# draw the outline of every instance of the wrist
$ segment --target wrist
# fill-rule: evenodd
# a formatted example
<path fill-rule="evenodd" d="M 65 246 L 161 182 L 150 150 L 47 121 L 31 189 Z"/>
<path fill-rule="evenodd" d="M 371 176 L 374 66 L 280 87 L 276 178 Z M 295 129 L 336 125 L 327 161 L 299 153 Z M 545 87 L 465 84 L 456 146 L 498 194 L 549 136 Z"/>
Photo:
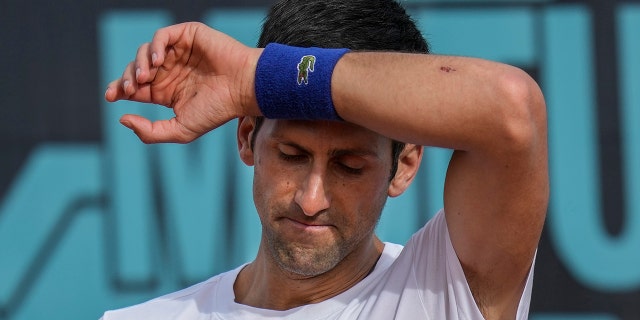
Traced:
<path fill-rule="evenodd" d="M 331 79 L 335 66 L 340 59 L 348 50 L 342 49 L 304 48 L 294 47 L 277 44 L 269 44 L 262 53 L 258 59 L 255 71 L 255 95 L 257 104 L 262 114 L 267 118 L 286 119 L 341 120 L 334 107 L 331 92 Z"/>
<path fill-rule="evenodd" d="M 242 68 L 242 73 L 240 81 L 240 100 L 240 109 L 238 112 L 237 116 L 258 116 L 262 115 L 257 102 L 255 87 L 255 78 L 258 61 L 264 49 L 262 48 L 250 48 L 248 53 L 245 59 L 244 68 Z"/>

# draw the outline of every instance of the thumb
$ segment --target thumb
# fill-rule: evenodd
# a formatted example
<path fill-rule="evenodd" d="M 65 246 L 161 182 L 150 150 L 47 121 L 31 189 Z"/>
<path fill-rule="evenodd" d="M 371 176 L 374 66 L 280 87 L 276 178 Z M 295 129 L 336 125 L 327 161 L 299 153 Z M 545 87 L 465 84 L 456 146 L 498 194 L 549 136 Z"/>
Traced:
<path fill-rule="evenodd" d="M 137 115 L 127 114 L 120 119 L 120 123 L 134 132 L 143 143 L 149 144 L 165 142 L 186 143 L 193 141 L 201 135 L 188 129 L 181 124 L 175 117 L 168 120 L 160 120 L 152 122 L 148 119 Z"/>

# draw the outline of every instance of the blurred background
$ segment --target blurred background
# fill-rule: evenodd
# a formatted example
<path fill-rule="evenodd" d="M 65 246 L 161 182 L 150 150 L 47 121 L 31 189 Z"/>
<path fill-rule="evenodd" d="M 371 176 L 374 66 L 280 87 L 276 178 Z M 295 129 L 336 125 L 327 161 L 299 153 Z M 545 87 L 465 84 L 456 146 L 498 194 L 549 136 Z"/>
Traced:
<path fill-rule="evenodd" d="M 102 98 L 108 82 L 119 76 L 141 43 L 149 41 L 157 28 L 178 22 L 197 20 L 224 31 L 249 45 L 255 45 L 263 17 L 272 0 L 195 0 L 176 2 L 164 0 L 81 1 L 3 0 L 0 15 L 0 262 L 0 319 L 98 319 L 105 310 L 127 306 L 182 288 L 253 259 L 261 231 L 251 196 L 251 169 L 240 164 L 235 147 L 235 121 L 189 145 L 144 145 L 116 120 L 124 113 L 137 113 L 153 118 L 170 117 L 166 109 L 123 102 L 108 104 Z M 582 319 L 619 320 L 640 319 L 640 71 L 640 0 L 508 0 L 403 1 L 437 53 L 476 56 L 517 65 L 539 80 L 548 104 L 551 181 L 551 202 L 537 260 L 531 311 L 532 320 Z M 405 195 L 389 201 L 378 230 L 383 240 L 404 243 L 442 204 L 442 183 L 450 151 L 429 148 L 418 179 Z"/>

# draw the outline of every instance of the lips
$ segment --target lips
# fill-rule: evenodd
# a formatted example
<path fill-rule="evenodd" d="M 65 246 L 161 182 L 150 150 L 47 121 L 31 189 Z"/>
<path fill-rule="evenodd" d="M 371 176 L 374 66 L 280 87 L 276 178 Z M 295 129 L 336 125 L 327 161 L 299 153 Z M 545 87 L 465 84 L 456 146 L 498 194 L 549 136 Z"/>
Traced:
<path fill-rule="evenodd" d="M 314 232 L 318 232 L 325 231 L 333 227 L 332 225 L 326 224 L 322 224 L 315 222 L 309 222 L 297 220 L 289 218 L 284 218 L 286 224 L 295 229 L 298 229 L 302 231 Z"/>

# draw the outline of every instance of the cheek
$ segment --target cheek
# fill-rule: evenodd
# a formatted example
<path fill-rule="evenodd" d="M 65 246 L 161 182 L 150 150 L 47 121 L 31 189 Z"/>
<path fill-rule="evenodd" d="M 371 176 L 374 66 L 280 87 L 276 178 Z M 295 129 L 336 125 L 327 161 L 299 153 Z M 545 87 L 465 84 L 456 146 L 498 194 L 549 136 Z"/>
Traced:
<path fill-rule="evenodd" d="M 254 200 L 257 208 L 260 215 L 266 214 L 270 208 L 280 208 L 284 206 L 286 202 L 292 199 L 295 188 L 295 184 L 290 174 L 283 173 L 281 169 L 265 165 L 265 162 L 258 160 L 254 166 L 253 189 Z"/>
<path fill-rule="evenodd" d="M 374 223 L 378 220 L 387 198 L 388 183 L 384 181 L 375 181 L 363 182 L 355 184 L 342 184 L 339 192 L 334 193 L 334 198 L 333 205 L 342 207 L 337 209 L 342 212 L 354 212 L 349 215 L 352 224 L 362 224 L 365 220 L 369 224 Z"/>

